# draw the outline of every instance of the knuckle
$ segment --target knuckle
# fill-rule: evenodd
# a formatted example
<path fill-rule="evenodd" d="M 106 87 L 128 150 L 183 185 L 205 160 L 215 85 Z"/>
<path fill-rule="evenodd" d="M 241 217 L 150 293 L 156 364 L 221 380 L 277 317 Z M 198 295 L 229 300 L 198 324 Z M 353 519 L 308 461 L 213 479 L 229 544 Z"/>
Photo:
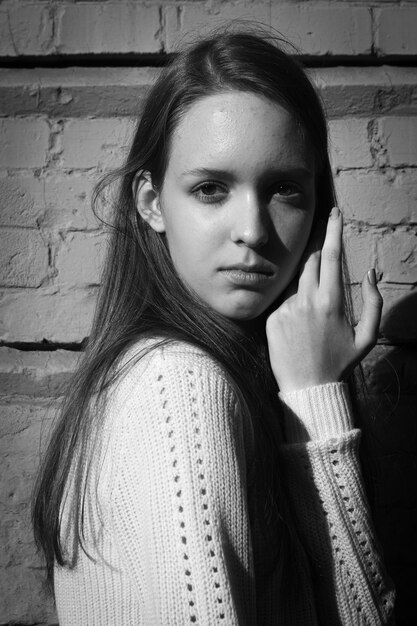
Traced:
<path fill-rule="evenodd" d="M 300 294 L 297 300 L 297 308 L 302 311 L 305 310 L 307 311 L 311 309 L 313 304 L 311 299 L 308 295 Z"/>
<path fill-rule="evenodd" d="M 338 311 L 340 307 L 334 298 L 328 294 L 322 294 L 320 298 L 319 304 L 322 311 L 327 314 L 333 314 L 333 313 Z"/>
<path fill-rule="evenodd" d="M 340 260 L 340 256 L 341 256 L 340 252 L 341 251 L 336 248 L 332 247 L 328 247 L 324 246 L 322 252 L 322 259 L 326 261 L 333 262 L 337 262 Z"/>
<path fill-rule="evenodd" d="M 371 298 L 371 302 L 374 307 L 380 309 L 382 308 L 383 304 L 383 299 L 380 293 L 378 292 L 374 294 L 373 294 Z"/>
<path fill-rule="evenodd" d="M 320 298 L 320 305 L 322 309 L 331 309 L 332 307 L 332 300 L 328 294 L 322 294 Z"/>

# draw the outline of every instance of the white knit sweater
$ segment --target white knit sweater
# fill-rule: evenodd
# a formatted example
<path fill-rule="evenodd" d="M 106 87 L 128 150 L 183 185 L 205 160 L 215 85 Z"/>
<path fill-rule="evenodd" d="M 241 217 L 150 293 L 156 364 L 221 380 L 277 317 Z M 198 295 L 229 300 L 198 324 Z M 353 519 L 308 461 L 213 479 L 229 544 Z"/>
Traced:
<path fill-rule="evenodd" d="M 107 400 L 104 425 L 87 489 L 87 548 L 90 558 L 80 549 L 75 569 L 55 567 L 55 593 L 60 626 L 184 626 L 191 624 L 210 626 L 322 625 L 389 624 L 393 608 L 394 593 L 387 578 L 375 540 L 357 458 L 360 431 L 353 429 L 346 384 L 333 383 L 279 396 L 284 406 L 286 442 L 281 448 L 281 466 L 292 500 L 290 505 L 301 542 L 295 542 L 298 551 L 279 579 L 279 565 L 269 572 L 272 551 L 253 522 L 251 529 L 247 495 L 254 453 L 253 428 L 239 415 L 235 394 L 220 367 L 205 353 L 182 342 L 160 347 L 126 369 Z M 307 552 L 311 569 L 308 575 L 300 566 Z M 140 343 L 130 350 L 124 362 L 144 345 Z"/>

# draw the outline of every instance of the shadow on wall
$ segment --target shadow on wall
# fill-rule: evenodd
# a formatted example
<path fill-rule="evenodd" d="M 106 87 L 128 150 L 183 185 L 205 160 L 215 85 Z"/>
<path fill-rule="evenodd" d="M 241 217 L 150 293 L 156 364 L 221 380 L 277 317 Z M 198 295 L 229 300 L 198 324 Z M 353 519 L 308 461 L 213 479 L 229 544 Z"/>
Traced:
<path fill-rule="evenodd" d="M 375 462 L 375 507 L 374 514 L 378 535 L 383 546 L 386 564 L 397 590 L 396 610 L 397 626 L 410 626 L 416 623 L 415 595 L 417 588 L 417 293 L 413 293 L 394 306 L 384 318 L 382 329 L 387 344 L 376 347 L 376 357 L 368 373 L 368 382 L 371 393 L 377 397 L 376 417 L 368 422 L 369 437 Z"/>

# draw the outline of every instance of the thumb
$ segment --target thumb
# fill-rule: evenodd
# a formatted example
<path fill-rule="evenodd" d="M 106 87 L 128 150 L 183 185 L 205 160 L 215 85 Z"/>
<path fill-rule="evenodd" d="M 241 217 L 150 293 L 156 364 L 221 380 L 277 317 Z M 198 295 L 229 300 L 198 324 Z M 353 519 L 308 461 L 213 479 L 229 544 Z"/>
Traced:
<path fill-rule="evenodd" d="M 375 269 L 371 269 L 365 275 L 362 281 L 362 300 L 363 304 L 361 318 L 355 329 L 355 345 L 359 352 L 368 352 L 375 344 L 377 340 L 382 311 L 383 301 L 382 297 L 376 285 Z"/>

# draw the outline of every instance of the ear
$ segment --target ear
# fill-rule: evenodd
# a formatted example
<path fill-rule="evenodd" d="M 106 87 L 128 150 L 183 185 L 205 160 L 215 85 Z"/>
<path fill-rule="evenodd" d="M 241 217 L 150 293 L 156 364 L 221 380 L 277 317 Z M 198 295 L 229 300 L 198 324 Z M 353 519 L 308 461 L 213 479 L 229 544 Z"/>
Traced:
<path fill-rule="evenodd" d="M 135 199 L 137 210 L 142 219 L 150 225 L 152 229 L 159 233 L 165 232 L 165 226 L 160 207 L 159 193 L 153 186 L 150 172 L 140 171 L 135 176 L 132 186 L 133 195 Z"/>

